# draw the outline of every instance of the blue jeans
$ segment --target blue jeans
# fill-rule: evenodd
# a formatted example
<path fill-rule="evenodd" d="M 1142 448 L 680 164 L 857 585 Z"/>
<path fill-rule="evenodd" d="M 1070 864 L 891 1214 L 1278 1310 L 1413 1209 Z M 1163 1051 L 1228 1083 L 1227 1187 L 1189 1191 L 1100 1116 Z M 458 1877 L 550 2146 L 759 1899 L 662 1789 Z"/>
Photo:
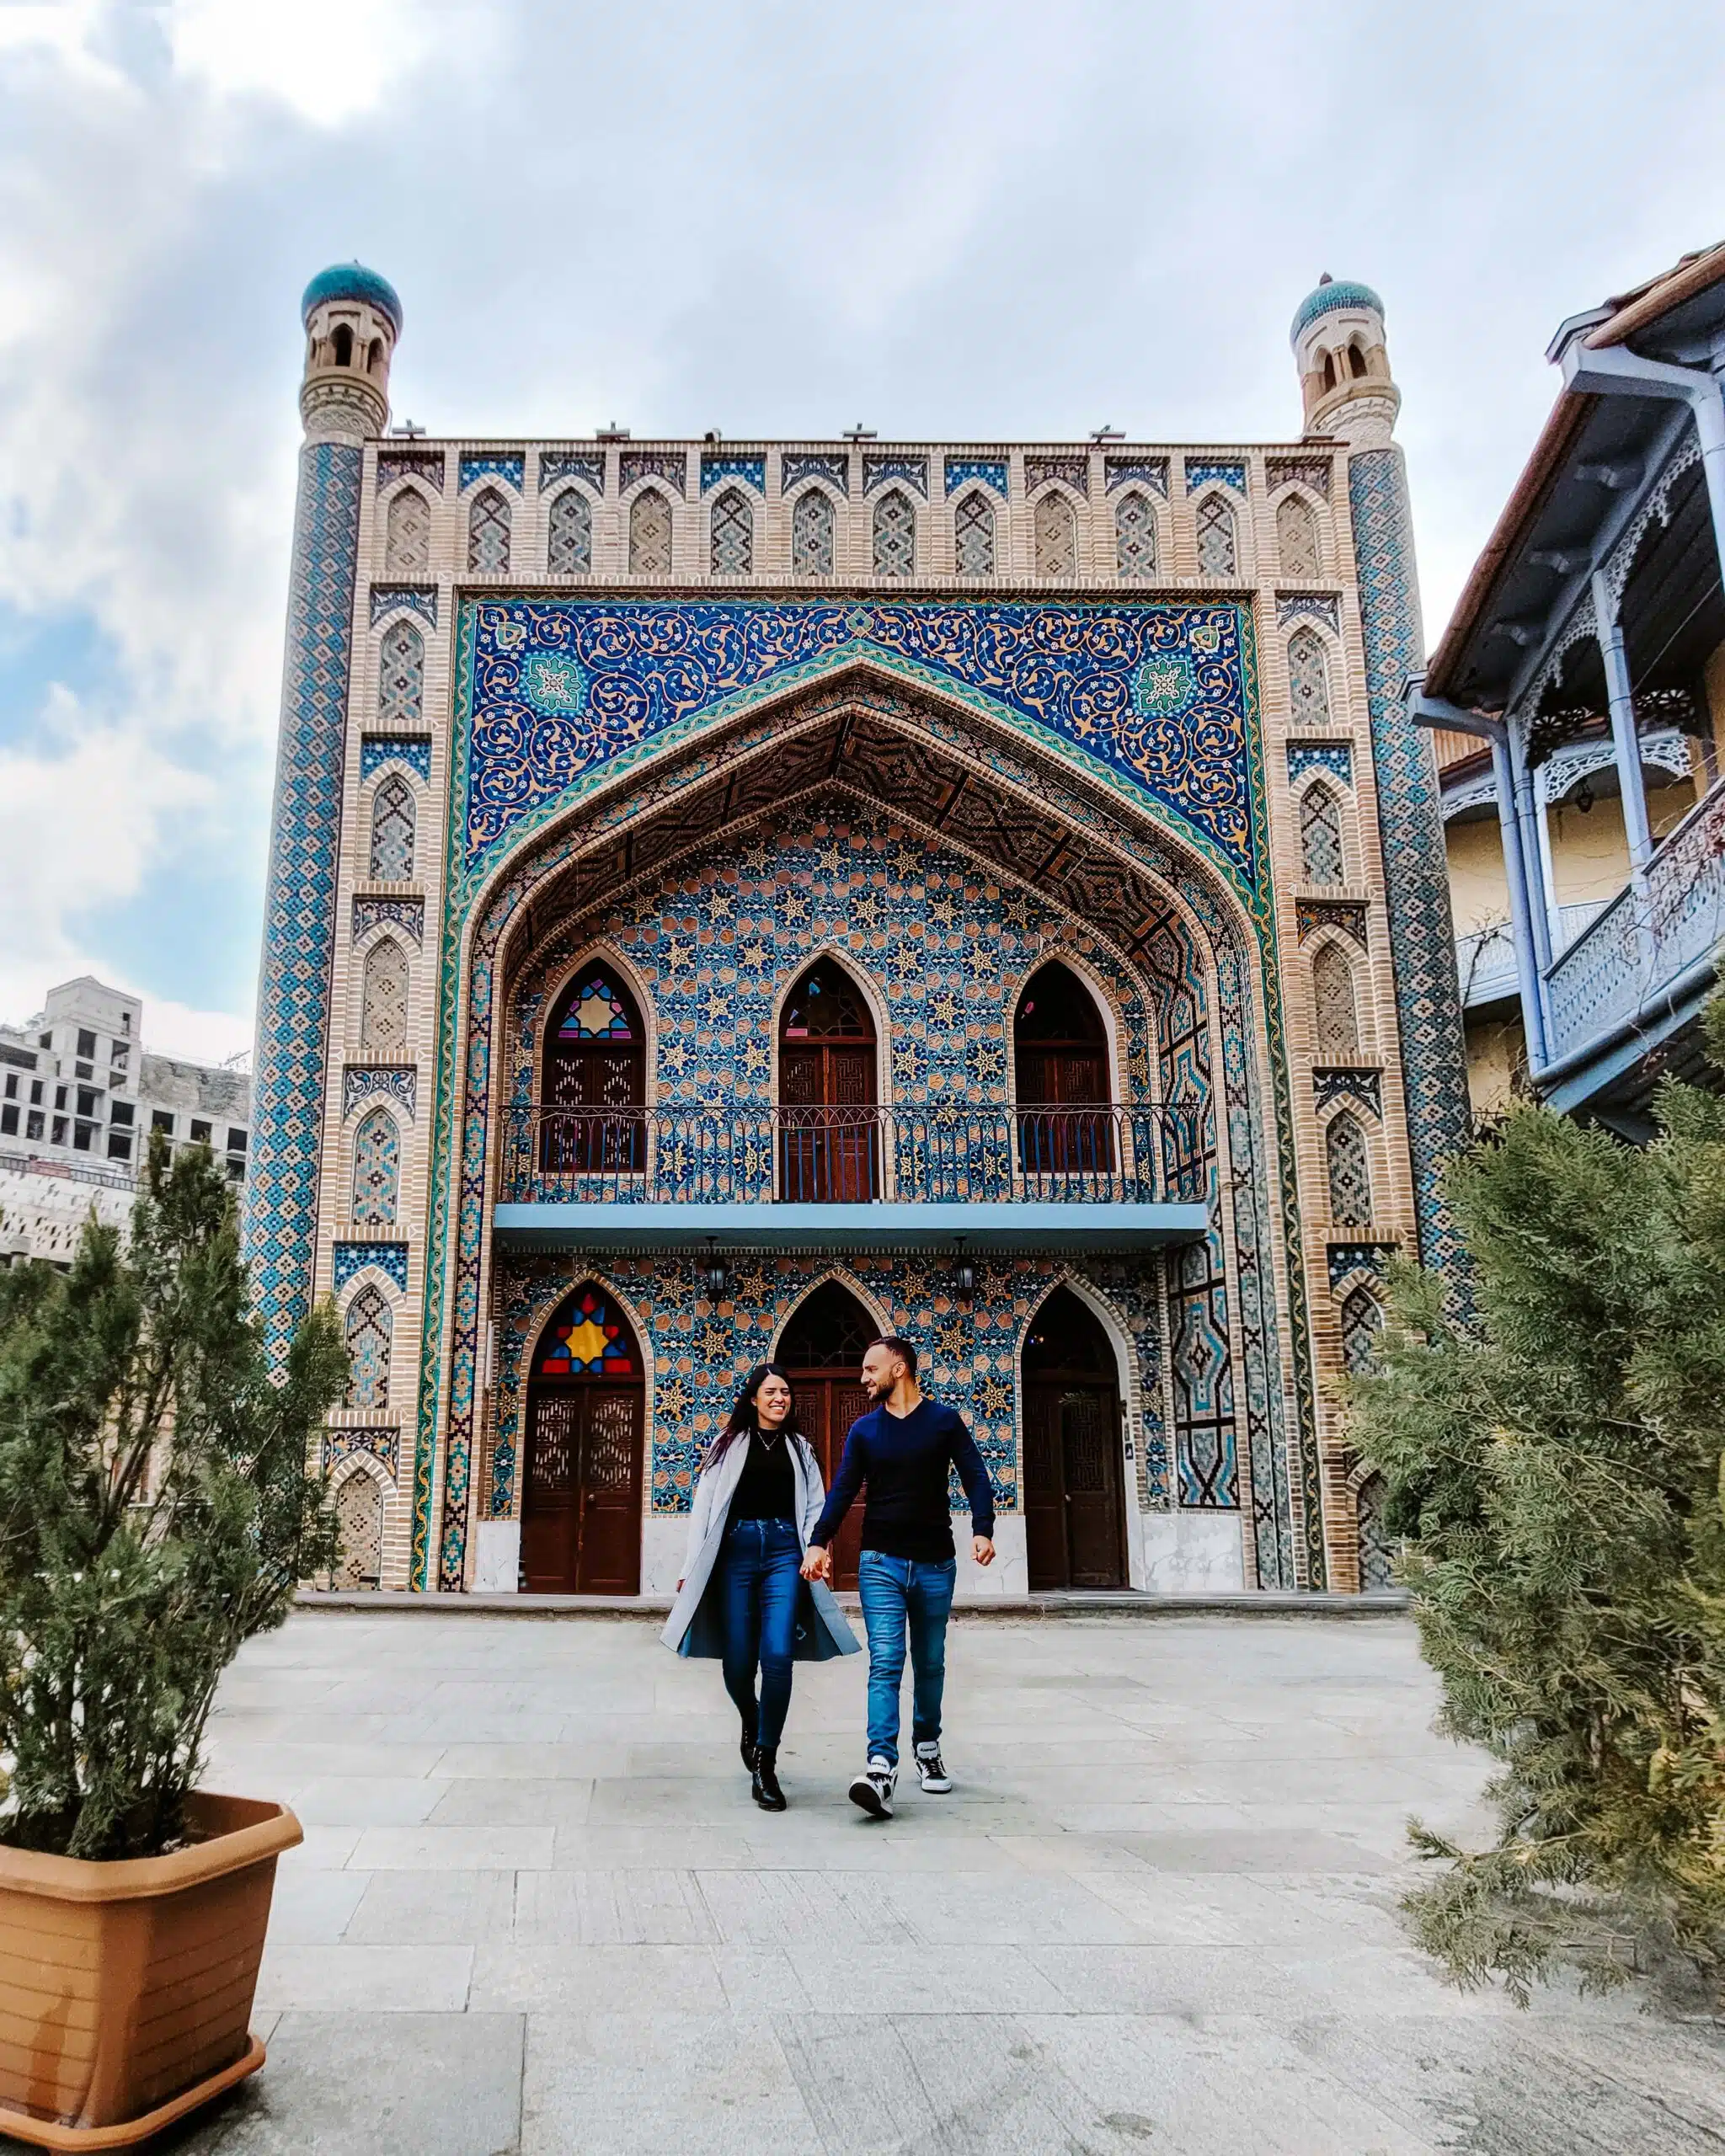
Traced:
<path fill-rule="evenodd" d="M 778 1748 L 790 1702 L 802 1549 L 796 1529 L 786 1520 L 740 1520 L 729 1523 L 723 1550 L 721 1592 L 725 1638 L 722 1664 L 725 1685 L 745 1725 L 755 1726 L 757 1742 L 766 1750 Z M 754 1691 L 757 1664 L 761 1679 L 758 1709 Z"/>
<path fill-rule="evenodd" d="M 894 1557 L 864 1548 L 859 1558 L 859 1592 L 869 1649 L 868 1702 L 868 1753 L 897 1766 L 901 1687 L 908 1633 L 913 1673 L 912 1744 L 935 1742 L 940 1737 L 947 1627 L 954 1593 L 956 1560 L 932 1562 Z"/>

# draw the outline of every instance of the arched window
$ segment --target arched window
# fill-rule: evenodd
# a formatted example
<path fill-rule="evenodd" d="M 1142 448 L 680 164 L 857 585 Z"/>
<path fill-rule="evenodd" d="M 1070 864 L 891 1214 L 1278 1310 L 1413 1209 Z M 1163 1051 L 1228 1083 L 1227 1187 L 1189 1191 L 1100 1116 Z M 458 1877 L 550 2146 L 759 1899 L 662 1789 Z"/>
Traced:
<path fill-rule="evenodd" d="M 1350 344 L 1348 349 L 1350 373 L 1354 378 L 1363 378 L 1368 374 L 1369 367 L 1365 355 L 1357 344 Z"/>
<path fill-rule="evenodd" d="M 1292 716 L 1297 723 L 1328 723 L 1331 714 L 1325 646 L 1316 632 L 1308 626 L 1300 626 L 1290 638 L 1287 648 Z"/>
<path fill-rule="evenodd" d="M 557 495 L 551 504 L 548 520 L 547 566 L 551 574 L 565 575 L 589 573 L 592 565 L 592 520 L 590 503 L 579 488 L 570 486 Z"/>
<path fill-rule="evenodd" d="M 873 515 L 873 558 L 874 574 L 883 577 L 909 577 L 916 572 L 916 528 L 914 507 L 907 496 L 896 489 L 887 492 L 875 504 Z"/>
<path fill-rule="evenodd" d="M 1156 573 L 1158 564 L 1156 514 L 1147 494 L 1134 489 L 1121 496 L 1115 510 L 1117 567 L 1122 578 L 1148 578 Z"/>
<path fill-rule="evenodd" d="M 878 1181 L 876 1033 L 867 1000 L 849 974 L 832 958 L 822 958 L 799 978 L 784 1006 L 780 1027 L 781 1197 L 790 1202 L 865 1202 L 875 1197 Z"/>
<path fill-rule="evenodd" d="M 367 347 L 366 371 L 375 374 L 380 371 L 382 361 L 382 343 L 381 339 L 373 339 Z"/>
<path fill-rule="evenodd" d="M 749 574 L 752 568 L 754 515 L 750 500 L 740 488 L 732 488 L 718 495 L 711 510 L 710 568 L 715 577 L 732 577 Z"/>
<path fill-rule="evenodd" d="M 371 879 L 382 882 L 408 882 L 413 878 L 415 832 L 415 808 L 412 790 L 407 779 L 398 771 L 390 773 L 380 784 L 374 794 L 369 870 Z"/>
<path fill-rule="evenodd" d="M 1276 518 L 1279 552 L 1283 575 L 1296 579 L 1315 579 L 1322 574 L 1317 519 L 1311 501 L 1296 491 L 1285 494 L 1277 505 Z"/>
<path fill-rule="evenodd" d="M 383 1510 L 382 1492 L 373 1475 L 359 1466 L 350 1474 L 337 1493 L 334 1508 L 339 1549 L 332 1584 L 339 1590 L 351 1592 L 377 1588 L 381 1580 Z"/>
<path fill-rule="evenodd" d="M 1311 969 L 1317 1052 L 1322 1062 L 1343 1065 L 1359 1060 L 1360 1047 L 1353 968 L 1338 942 L 1326 942 L 1313 958 Z"/>
<path fill-rule="evenodd" d="M 793 573 L 803 574 L 824 574 L 832 573 L 835 557 L 835 520 L 832 500 L 820 486 L 809 486 L 797 499 L 793 513 L 792 545 Z"/>
<path fill-rule="evenodd" d="M 1339 802 L 1332 789 L 1321 782 L 1310 786 L 1300 798 L 1300 812 L 1302 871 L 1306 882 L 1315 886 L 1339 886 L 1346 882 Z"/>
<path fill-rule="evenodd" d="M 344 1325 L 350 1373 L 344 1402 L 348 1407 L 386 1408 L 389 1406 L 389 1368 L 393 1332 L 393 1311 L 384 1293 L 374 1282 L 368 1281 L 357 1290 L 348 1305 Z"/>
<path fill-rule="evenodd" d="M 423 639 L 415 627 L 405 620 L 398 621 L 386 632 L 380 647 L 377 718 L 382 723 L 418 725 L 422 718 L 425 655 Z"/>
<path fill-rule="evenodd" d="M 1036 570 L 1039 577 L 1068 578 L 1076 573 L 1076 528 L 1071 508 L 1062 494 L 1051 488 L 1039 497 L 1033 507 L 1033 539 Z"/>
<path fill-rule="evenodd" d="M 608 961 L 597 960 L 583 968 L 553 1006 L 545 1034 L 542 1166 L 549 1172 L 593 1171 L 638 1172 L 644 1165 L 645 1035 L 636 1004 Z"/>
<path fill-rule="evenodd" d="M 1231 577 L 1236 574 L 1237 559 L 1235 512 L 1219 490 L 1211 492 L 1202 497 L 1196 511 L 1197 552 L 1200 573 L 1212 577 Z"/>
<path fill-rule="evenodd" d="M 510 568 L 511 512 L 504 494 L 495 488 L 485 487 L 474 496 L 469 506 L 467 569 L 487 575 L 506 575 Z"/>
<path fill-rule="evenodd" d="M 410 485 L 399 490 L 391 500 L 386 519 L 386 568 L 390 574 L 414 575 L 424 573 L 428 567 L 430 522 L 430 508 L 424 495 Z"/>
<path fill-rule="evenodd" d="M 393 1225 L 397 1221 L 400 1155 L 399 1130 L 394 1118 L 387 1108 L 377 1107 L 361 1121 L 355 1137 L 351 1219 L 355 1226 L 383 1227 Z"/>
<path fill-rule="evenodd" d="M 387 1062 L 406 1059 L 408 964 L 402 946 L 387 936 L 371 947 L 366 956 L 363 973 L 360 1043 L 362 1053 Z"/>
<path fill-rule="evenodd" d="M 1362 1126 L 1350 1111 L 1344 1110 L 1334 1116 L 1325 1129 L 1325 1144 L 1332 1222 L 1335 1226 L 1358 1229 L 1370 1227 L 1373 1215 L 1368 1149 Z"/>
<path fill-rule="evenodd" d="M 1369 1374 L 1375 1366 L 1378 1340 L 1382 1321 L 1381 1308 L 1372 1289 L 1363 1283 L 1352 1289 L 1343 1300 L 1340 1315 L 1343 1362 L 1349 1375 Z"/>
<path fill-rule="evenodd" d="M 1337 372 L 1333 354 L 1325 353 L 1322 374 L 1322 389 L 1327 394 L 1336 387 Z"/>
<path fill-rule="evenodd" d="M 665 494 L 649 487 L 634 497 L 629 511 L 629 569 L 636 574 L 669 575 L 672 560 L 672 526 L 670 504 Z"/>
<path fill-rule="evenodd" d="M 954 518 L 955 561 L 959 574 L 991 577 L 995 568 L 995 520 L 993 508 L 980 490 L 972 490 L 960 499 Z"/>
<path fill-rule="evenodd" d="M 345 368 L 352 365 L 354 338 L 352 328 L 344 323 L 337 325 L 334 332 L 332 341 L 334 360 L 336 366 Z"/>
<path fill-rule="evenodd" d="M 1392 1589 L 1396 1584 L 1394 1571 L 1397 1548 L 1385 1518 L 1387 1495 L 1382 1474 L 1375 1471 L 1362 1481 L 1356 1493 L 1359 1588 L 1363 1593 L 1381 1593 Z"/>
<path fill-rule="evenodd" d="M 1081 1172 L 1110 1170 L 1114 1164 L 1112 1118 L 1105 1111 L 1109 1101 L 1107 1034 L 1093 998 L 1069 968 L 1055 960 L 1038 969 L 1021 994 L 1014 1019 L 1014 1054 L 1021 1161 L 1025 1174 Z"/>

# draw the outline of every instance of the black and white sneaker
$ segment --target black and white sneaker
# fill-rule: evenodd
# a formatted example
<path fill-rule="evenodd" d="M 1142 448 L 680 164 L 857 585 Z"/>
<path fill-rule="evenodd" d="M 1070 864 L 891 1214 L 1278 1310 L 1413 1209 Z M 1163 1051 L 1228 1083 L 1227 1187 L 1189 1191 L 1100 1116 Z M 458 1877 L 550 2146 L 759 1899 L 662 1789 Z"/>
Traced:
<path fill-rule="evenodd" d="M 853 1780 L 848 1790 L 851 1801 L 872 1817 L 881 1820 L 893 1817 L 893 1800 L 897 1773 L 884 1758 L 876 1755 L 870 1758 L 866 1770 Z"/>
<path fill-rule="evenodd" d="M 945 1769 L 937 1741 L 932 1742 L 919 1742 L 916 1748 L 916 1764 L 922 1791 L 930 1794 L 945 1795 L 951 1792 L 953 1784 Z"/>

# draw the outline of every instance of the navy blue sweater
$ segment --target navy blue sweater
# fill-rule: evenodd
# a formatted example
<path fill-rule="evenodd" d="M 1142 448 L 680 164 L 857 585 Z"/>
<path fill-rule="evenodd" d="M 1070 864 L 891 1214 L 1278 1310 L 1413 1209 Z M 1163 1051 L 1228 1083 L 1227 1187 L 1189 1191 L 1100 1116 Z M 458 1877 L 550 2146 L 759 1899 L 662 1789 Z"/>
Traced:
<path fill-rule="evenodd" d="M 895 1417 L 881 1406 L 857 1419 L 847 1435 L 839 1469 L 809 1540 L 827 1547 L 861 1487 L 868 1485 L 861 1546 L 896 1557 L 938 1563 L 954 1556 L 948 1505 L 949 1467 L 956 1466 L 970 1503 L 974 1533 L 991 1538 L 996 1514 L 985 1465 L 964 1423 L 955 1410 L 925 1398 L 906 1417 Z"/>

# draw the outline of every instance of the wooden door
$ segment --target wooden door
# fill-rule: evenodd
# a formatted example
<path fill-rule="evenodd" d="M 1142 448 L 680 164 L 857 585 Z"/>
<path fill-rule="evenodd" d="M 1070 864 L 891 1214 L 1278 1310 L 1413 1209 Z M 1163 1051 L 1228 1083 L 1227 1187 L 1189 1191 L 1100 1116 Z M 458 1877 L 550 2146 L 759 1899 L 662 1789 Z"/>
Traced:
<path fill-rule="evenodd" d="M 633 1000 L 605 966 L 588 966 L 559 999 L 546 1033 L 542 1102 L 542 1166 L 547 1171 L 638 1173 L 644 1165 L 644 1032 Z"/>
<path fill-rule="evenodd" d="M 875 1035 L 862 992 L 835 962 L 824 958 L 798 983 L 786 1005 L 780 1042 L 781 1199 L 788 1203 L 868 1203 L 874 1198 L 879 1180 Z"/>
<path fill-rule="evenodd" d="M 810 1441 L 829 1491 L 841 1463 L 844 1444 L 852 1424 L 872 1406 L 868 1395 L 857 1379 L 827 1370 L 792 1370 L 794 1426 Z M 861 1535 L 866 1493 L 858 1493 L 833 1543 L 834 1586 L 844 1590 L 854 1590 L 857 1584 Z"/>
<path fill-rule="evenodd" d="M 1092 1000 L 1071 971 L 1056 961 L 1042 967 L 1025 986 L 1014 1021 L 1015 1071 L 1022 1163 L 1026 1174 L 1107 1172 L 1114 1166 L 1113 1118 L 1106 1113 L 1085 1114 L 1085 1108 L 1105 1109 L 1109 1100 L 1106 1034 Z"/>
<path fill-rule="evenodd" d="M 1055 1289 L 1032 1323 L 1023 1355 L 1025 1506 L 1029 1582 L 1033 1591 L 1124 1588 L 1127 1583 L 1124 1538 L 1124 1483 L 1119 1395 L 1112 1351 L 1096 1317 L 1069 1289 Z"/>
<path fill-rule="evenodd" d="M 521 1567 L 527 1592 L 630 1596 L 639 1592 L 642 1455 L 642 1399 L 638 1389 L 595 1385 L 535 1388 L 530 1400 L 530 1429 L 523 1508 Z"/>

